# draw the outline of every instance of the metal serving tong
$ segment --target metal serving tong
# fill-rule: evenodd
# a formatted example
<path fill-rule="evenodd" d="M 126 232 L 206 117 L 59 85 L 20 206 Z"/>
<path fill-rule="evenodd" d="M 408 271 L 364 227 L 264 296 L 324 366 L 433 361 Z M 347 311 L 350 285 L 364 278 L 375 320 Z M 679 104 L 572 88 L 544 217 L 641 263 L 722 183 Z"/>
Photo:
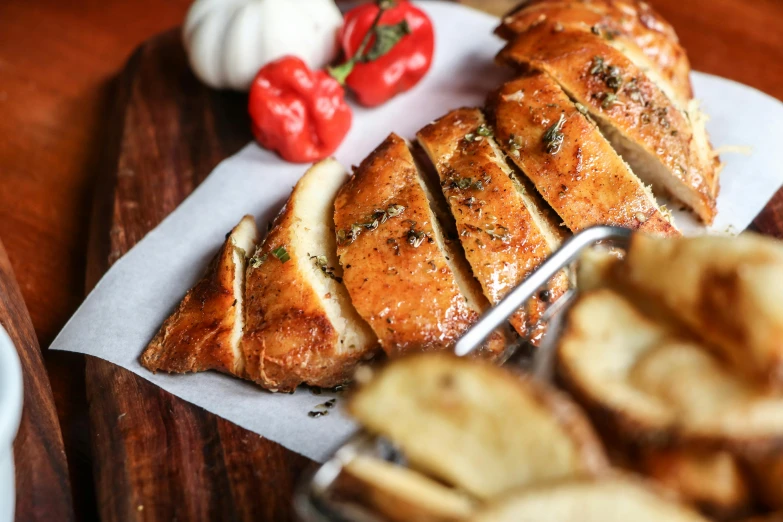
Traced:
<path fill-rule="evenodd" d="M 570 238 L 526 279 L 512 290 L 504 299 L 488 311 L 460 338 L 455 347 L 456 356 L 465 356 L 481 346 L 485 339 L 494 331 L 505 324 L 510 316 L 530 299 L 559 272 L 570 265 L 587 249 L 600 243 L 613 247 L 626 249 L 633 232 L 625 228 L 606 226 L 595 226 L 580 232 Z M 356 506 L 336 502 L 330 499 L 330 491 L 345 465 L 357 455 L 370 455 L 404 466 L 404 456 L 384 439 L 359 431 L 338 449 L 333 456 L 300 483 L 294 499 L 294 507 L 300 519 L 307 522 L 380 522 L 378 518 Z M 563 312 L 575 298 L 577 290 L 571 289 L 546 310 L 541 321 L 549 326 L 542 343 L 533 353 L 531 373 L 538 379 L 549 380 L 552 369 L 553 356 L 563 323 Z M 510 353 L 504 364 L 510 366 L 530 367 L 531 361 L 530 352 L 517 345 L 511 348 Z M 520 344 L 528 344 L 524 338 Z"/>

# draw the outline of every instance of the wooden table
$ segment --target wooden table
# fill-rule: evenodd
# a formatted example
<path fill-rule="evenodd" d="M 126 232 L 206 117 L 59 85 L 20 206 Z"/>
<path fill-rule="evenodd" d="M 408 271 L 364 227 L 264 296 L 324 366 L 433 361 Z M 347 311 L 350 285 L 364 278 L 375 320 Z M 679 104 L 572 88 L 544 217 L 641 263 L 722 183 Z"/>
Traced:
<path fill-rule="evenodd" d="M 103 134 L 115 88 L 113 79 L 134 47 L 148 37 L 181 22 L 189 0 L 152 1 L 88 0 L 8 0 L 0 3 L 0 239 L 4 243 L 44 354 L 64 438 L 74 492 L 74 504 L 78 520 L 96 520 L 84 383 L 84 359 L 76 354 L 48 353 L 45 349 L 83 298 L 88 224 L 93 190 L 103 151 Z M 735 79 L 783 99 L 783 3 L 779 0 L 652 0 L 652 4 L 675 25 L 696 69 Z M 783 204 L 768 210 L 756 225 L 767 230 L 783 230 Z M 508 0 L 470 0 L 473 4 L 489 10 L 504 11 Z"/>

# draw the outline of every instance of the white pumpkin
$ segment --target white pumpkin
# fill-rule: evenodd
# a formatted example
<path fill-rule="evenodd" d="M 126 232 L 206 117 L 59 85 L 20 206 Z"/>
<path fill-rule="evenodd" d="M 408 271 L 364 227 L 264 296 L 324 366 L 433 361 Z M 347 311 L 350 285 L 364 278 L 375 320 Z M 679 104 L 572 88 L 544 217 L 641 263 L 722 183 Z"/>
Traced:
<path fill-rule="evenodd" d="M 334 59 L 338 51 L 337 32 L 342 24 L 342 15 L 333 0 L 196 0 L 189 10 L 183 28 L 183 38 L 193 72 L 210 87 L 248 90 L 253 79 L 262 66 L 285 55 L 294 55 L 304 60 L 313 69 L 322 68 Z"/>

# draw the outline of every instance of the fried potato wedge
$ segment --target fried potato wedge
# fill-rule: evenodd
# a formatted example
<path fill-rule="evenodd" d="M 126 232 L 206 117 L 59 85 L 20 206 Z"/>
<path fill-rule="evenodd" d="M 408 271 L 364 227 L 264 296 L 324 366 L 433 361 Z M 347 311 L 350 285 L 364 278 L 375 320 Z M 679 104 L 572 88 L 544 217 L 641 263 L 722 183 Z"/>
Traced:
<path fill-rule="evenodd" d="M 610 45 L 601 37 L 585 31 L 566 28 L 559 32 L 546 25 L 534 27 L 518 36 L 498 54 L 498 62 L 545 72 L 558 82 L 565 92 L 595 119 L 602 132 L 643 181 L 653 185 L 653 190 L 667 192 L 690 208 L 708 225 L 715 217 L 718 188 L 719 161 L 712 148 L 702 125 L 692 125 L 688 118 L 649 77 L 621 52 Z"/>
<path fill-rule="evenodd" d="M 456 522 L 465 519 L 474 512 L 476 502 L 466 495 L 443 485 L 413 470 L 370 457 L 358 456 L 346 464 L 344 469 L 346 476 L 341 481 L 340 489 L 345 491 L 349 499 L 393 522 Z"/>
<path fill-rule="evenodd" d="M 481 499 L 487 499 L 525 485 L 559 478 L 600 474 L 606 469 L 607 462 L 601 445 L 579 408 L 554 390 L 486 363 L 471 361 L 444 354 L 424 354 L 394 361 L 357 392 L 349 403 L 349 411 L 368 431 L 388 438 L 400 447 L 413 467 Z"/>
<path fill-rule="evenodd" d="M 768 394 L 761 388 L 735 374 L 698 342 L 683 336 L 680 330 L 645 317 L 625 298 L 609 289 L 598 289 L 583 294 L 570 310 L 556 356 L 556 371 L 563 384 L 596 419 L 629 441 L 663 445 L 679 441 L 702 442 L 716 447 L 742 451 L 756 451 L 780 446 L 783 442 L 783 396 Z"/>
<path fill-rule="evenodd" d="M 512 289 L 524 279 L 560 245 L 565 235 L 555 215 L 540 198 L 535 189 L 527 188 L 507 163 L 495 141 L 481 111 L 474 108 L 455 109 L 418 132 L 418 140 L 436 168 L 441 187 L 456 222 L 460 241 L 464 248 L 466 257 L 487 298 L 492 304 L 496 304 Z M 521 336 L 536 339 L 542 335 L 543 329 L 539 322 L 548 302 L 556 301 L 569 287 L 567 273 L 563 272 L 551 281 L 544 296 L 546 300 L 536 297 L 509 320 Z"/>
<path fill-rule="evenodd" d="M 406 142 L 393 133 L 361 163 L 350 180 L 340 191 L 335 204 L 335 222 L 338 235 L 338 254 L 344 273 L 344 281 L 353 303 L 361 316 L 371 325 L 386 353 L 392 355 L 413 351 L 441 350 L 450 348 L 462 334 L 489 306 L 461 253 L 444 235 L 430 204 L 432 198 Z M 487 344 L 488 355 L 493 356 L 505 350 L 505 336 L 498 334 L 491 337 Z"/>
<path fill-rule="evenodd" d="M 524 489 L 501 500 L 494 502 L 468 520 L 472 522 L 584 522 L 588 521 L 615 522 L 707 522 L 704 518 L 686 507 L 664 497 L 635 479 L 620 477 L 606 480 L 577 480 L 563 481 Z"/>
<path fill-rule="evenodd" d="M 275 220 L 267 237 L 248 263 L 245 294 L 246 308 L 246 329 L 242 347 L 246 360 L 245 377 L 272 391 L 291 391 L 304 382 L 314 386 L 331 387 L 349 380 L 357 363 L 373 355 L 378 347 L 377 338 L 356 311 L 342 282 L 342 273 L 337 258 L 333 217 L 333 204 L 338 190 L 348 178 L 348 172 L 333 159 L 327 159 L 311 167 L 298 182 L 284 208 Z"/>
<path fill-rule="evenodd" d="M 754 500 L 751 485 L 737 458 L 727 451 L 706 451 L 675 449 L 649 449 L 641 452 L 638 470 L 666 488 L 672 490 L 684 501 L 699 508 L 703 512 L 717 519 L 736 519 L 738 515 L 750 514 Z"/>
<path fill-rule="evenodd" d="M 165 322 L 140 357 L 141 364 L 148 370 L 181 373 L 215 370 L 230 374 L 238 375 L 243 372 L 244 362 L 240 349 L 243 327 L 243 294 L 246 260 L 252 253 L 257 239 L 256 225 L 252 216 L 245 216 L 229 234 L 220 250 L 211 262 L 204 276 L 186 295 L 176 310 Z"/>
<path fill-rule="evenodd" d="M 541 72 L 509 81 L 490 97 L 488 108 L 498 142 L 512 160 L 532 182 L 546 201 L 557 213 L 567 227 L 576 232 L 597 224 L 616 225 L 660 235 L 680 235 L 659 206 L 653 195 L 616 152 L 594 124 L 573 103 L 556 81 Z"/>
<path fill-rule="evenodd" d="M 620 268 L 620 279 L 646 296 L 664 305 L 697 333 L 715 346 L 718 354 L 734 368 L 754 381 L 780 388 L 783 384 L 783 299 L 783 245 L 771 239 L 751 234 L 744 234 L 735 238 L 707 236 L 669 241 L 661 241 L 642 235 L 633 238 L 625 261 Z"/>

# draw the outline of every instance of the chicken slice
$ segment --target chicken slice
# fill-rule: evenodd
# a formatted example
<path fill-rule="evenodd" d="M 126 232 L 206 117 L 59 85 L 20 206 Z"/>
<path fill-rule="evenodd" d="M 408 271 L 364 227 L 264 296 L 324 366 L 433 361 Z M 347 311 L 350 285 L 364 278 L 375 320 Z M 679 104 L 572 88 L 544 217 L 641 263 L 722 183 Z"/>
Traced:
<path fill-rule="evenodd" d="M 528 3 L 504 18 L 496 33 L 507 40 L 512 40 L 518 35 L 536 26 L 547 25 L 558 30 L 565 28 L 593 32 L 604 38 L 606 43 L 624 52 L 627 57 L 650 76 L 653 69 L 660 78 L 659 86 L 673 99 L 677 99 L 683 107 L 693 96 L 689 73 L 690 67 L 686 52 L 679 43 L 673 28 L 645 3 L 632 1 L 604 0 L 585 2 L 569 0 L 555 0 Z"/>
<path fill-rule="evenodd" d="M 491 303 L 496 304 L 560 245 L 564 232 L 536 193 L 525 188 L 506 162 L 503 154 L 495 142 L 480 110 L 464 108 L 455 110 L 418 132 L 418 140 L 435 166 L 440 180 L 440 184 L 456 222 L 460 239 L 467 259 L 486 296 Z M 539 322 L 546 303 L 558 299 L 568 288 L 568 276 L 563 272 L 550 283 L 548 291 L 533 299 L 526 309 L 520 309 L 511 319 L 511 323 L 522 336 L 537 339 L 544 329 Z"/>
<path fill-rule="evenodd" d="M 600 37 L 585 31 L 570 29 L 557 30 L 547 26 L 537 26 L 518 36 L 497 55 L 499 61 L 545 72 L 560 84 L 565 92 L 596 120 L 605 136 L 642 179 L 653 185 L 653 189 L 666 191 L 692 209 L 707 224 L 712 223 L 716 212 L 719 162 L 700 123 L 695 126 L 699 133 L 694 135 L 694 127 L 688 119 L 651 80 L 622 53 L 609 45 Z"/>
<path fill-rule="evenodd" d="M 489 305 L 454 244 L 444 237 L 430 205 L 431 197 L 405 141 L 393 133 L 357 168 L 352 178 L 340 191 L 335 204 L 335 221 L 338 237 L 338 252 L 344 271 L 344 280 L 357 311 L 372 326 L 387 354 L 451 348 L 462 334 Z M 497 333 L 488 340 L 487 350 L 492 354 L 501 353 L 505 341 L 503 335 Z"/>
<path fill-rule="evenodd" d="M 512 160 L 533 183 L 544 198 L 559 215 L 567 227 L 576 232 L 597 224 L 616 225 L 660 235 L 679 235 L 677 229 L 671 224 L 651 193 L 617 154 L 596 127 L 566 95 L 557 83 L 545 74 L 538 73 L 508 82 L 490 98 L 490 113 L 494 121 L 496 139 Z"/>
<path fill-rule="evenodd" d="M 174 313 L 167 319 L 141 356 L 140 363 L 149 370 L 182 373 L 215 370 L 236 375 L 243 372 L 243 360 L 240 350 L 243 326 L 243 294 L 246 260 L 255 247 L 257 236 L 255 221 L 252 216 L 245 216 L 229 234 L 220 250 L 211 262 L 204 276 L 186 295 Z"/>
<path fill-rule="evenodd" d="M 246 360 L 245 377 L 272 391 L 291 391 L 302 383 L 323 387 L 331 387 L 349 380 L 357 363 L 374 355 L 377 349 L 376 337 L 351 304 L 337 259 L 333 218 L 333 205 L 338 189 L 349 177 L 345 169 L 332 159 L 327 159 L 311 167 L 297 184 L 284 208 L 274 222 L 271 230 L 248 264 L 246 286 L 246 331 L 242 346 Z"/>

